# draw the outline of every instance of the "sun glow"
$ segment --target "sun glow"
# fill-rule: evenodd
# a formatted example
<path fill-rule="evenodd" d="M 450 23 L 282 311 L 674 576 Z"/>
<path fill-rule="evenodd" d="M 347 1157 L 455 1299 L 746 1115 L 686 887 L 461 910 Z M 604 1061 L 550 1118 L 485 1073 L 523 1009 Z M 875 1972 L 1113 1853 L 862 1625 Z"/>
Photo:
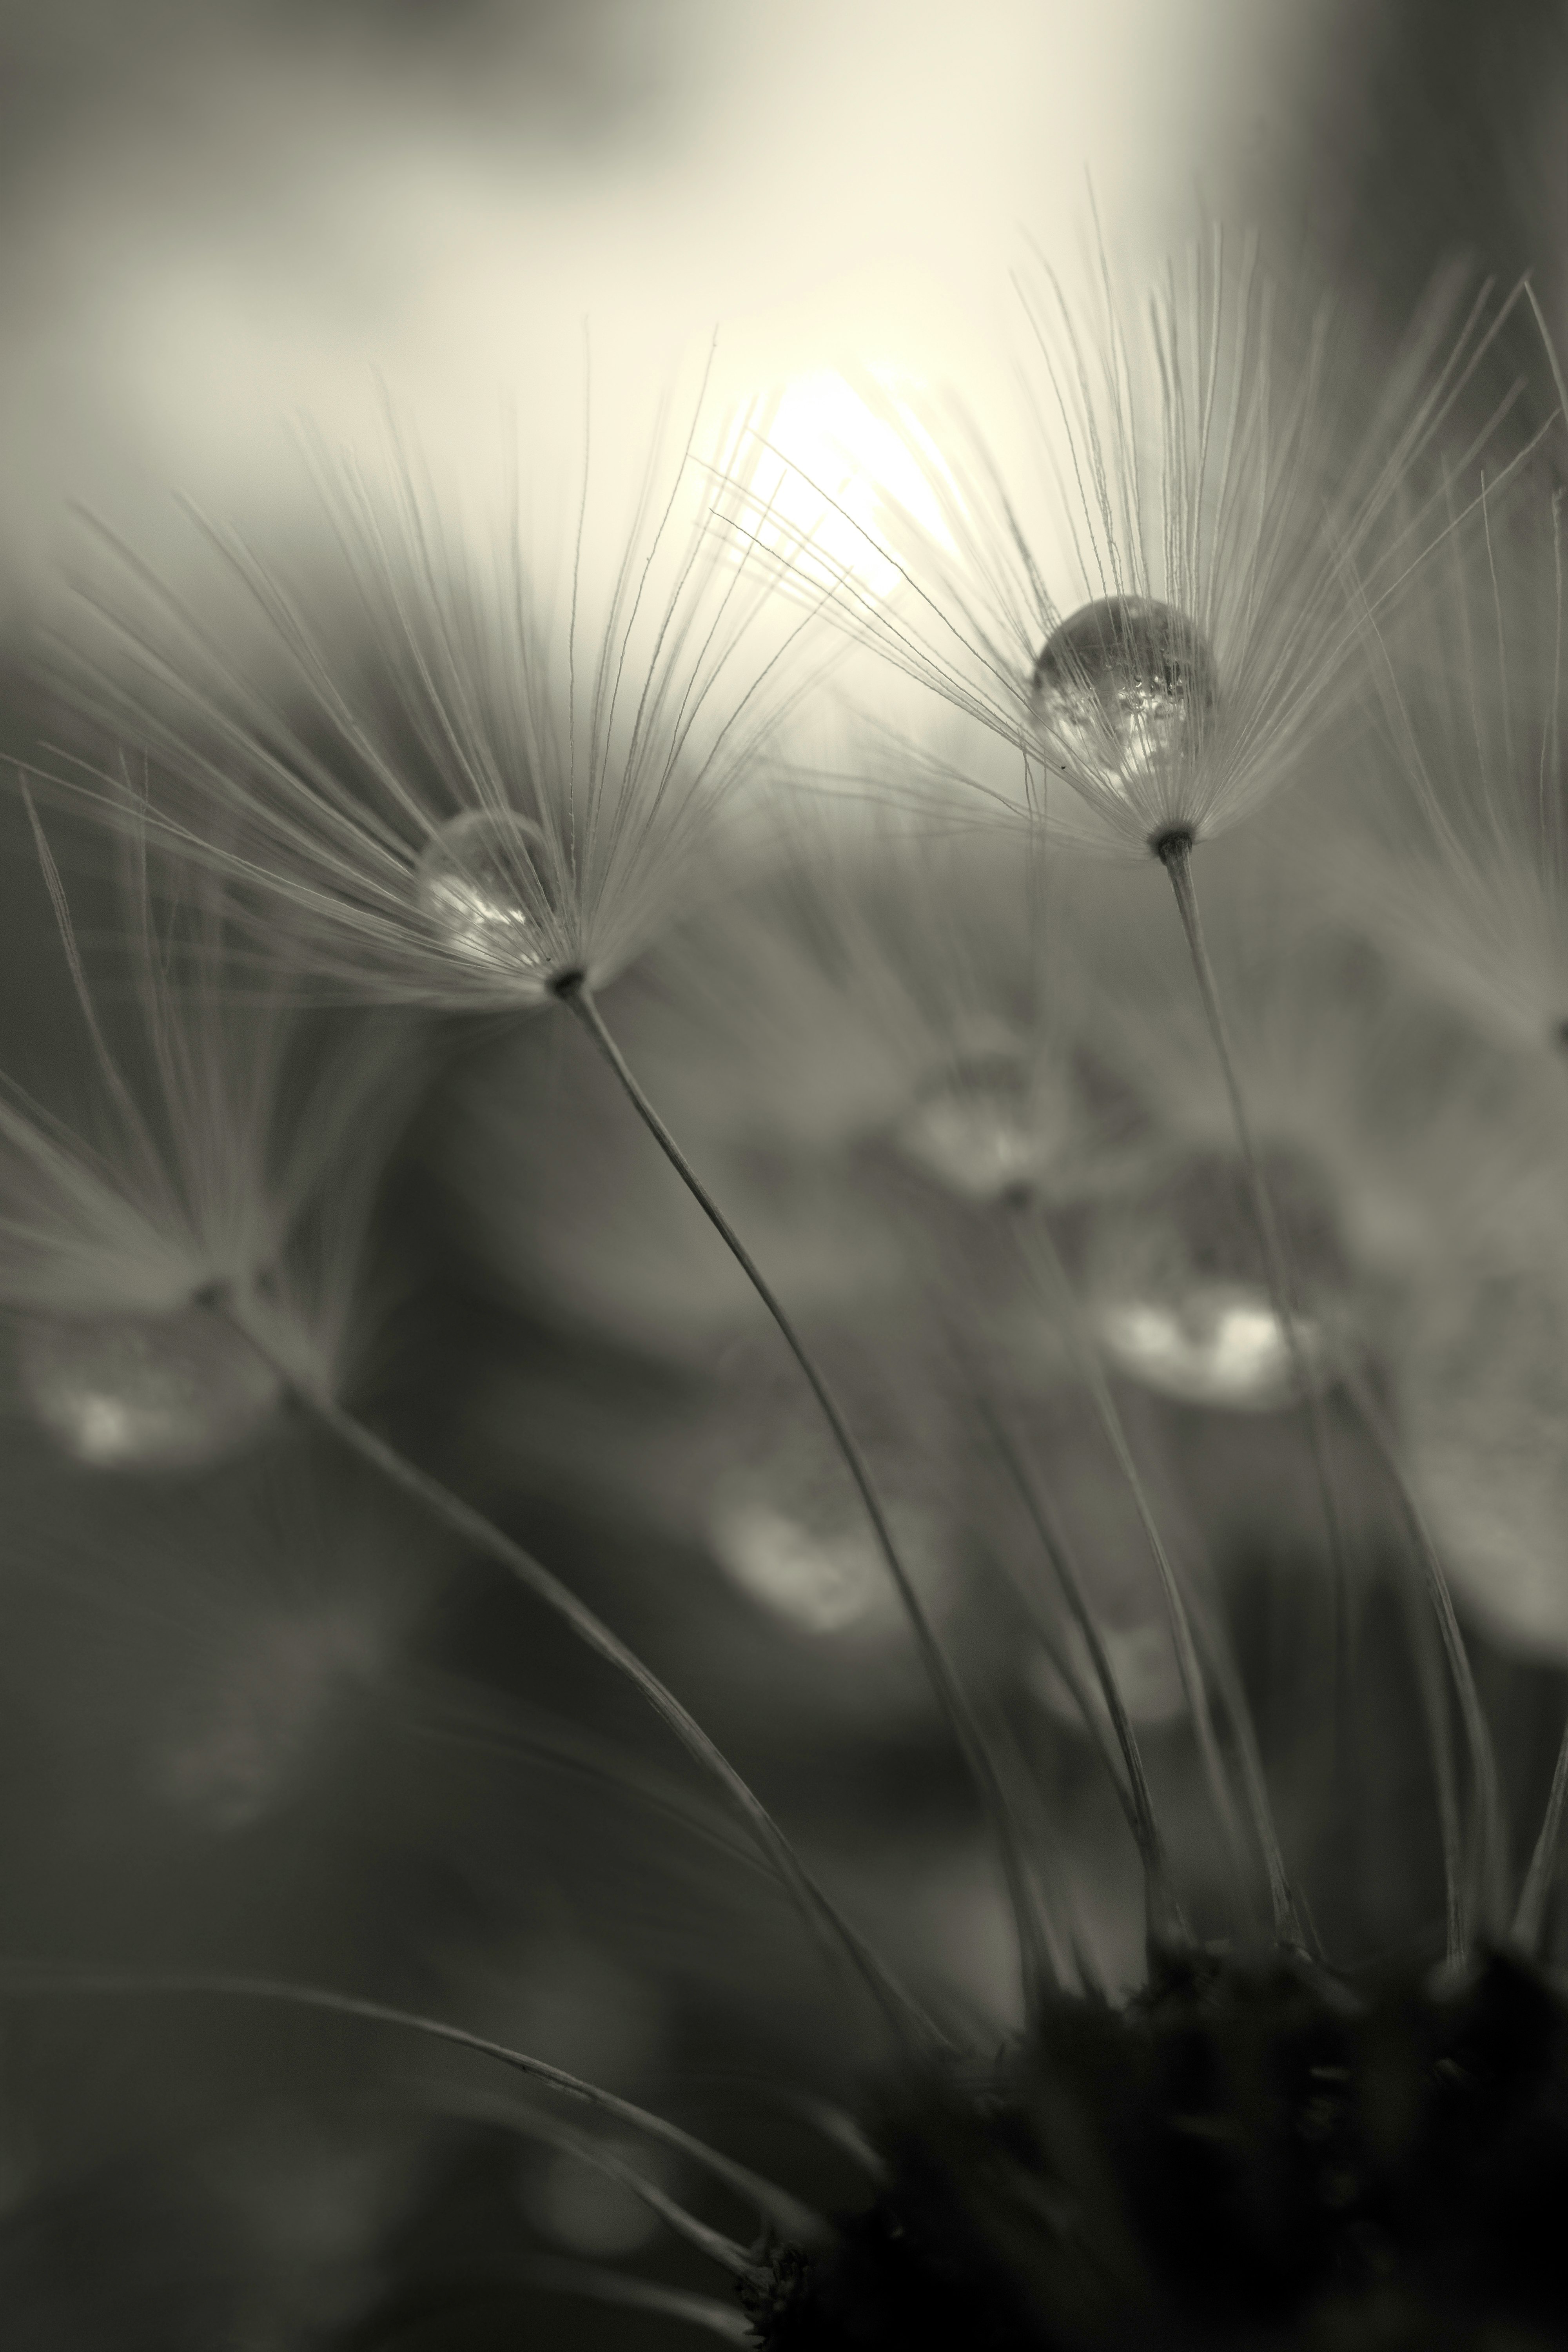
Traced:
<path fill-rule="evenodd" d="M 739 519 L 742 539 L 773 552 L 795 557 L 796 572 L 807 588 L 847 577 L 878 602 L 893 593 L 901 574 L 883 548 L 881 515 L 890 505 L 903 509 L 941 546 L 952 546 L 931 477 L 941 462 L 907 403 L 916 387 L 900 371 L 877 364 L 867 371 L 868 399 L 837 371 L 823 370 L 794 377 L 771 405 L 752 415 L 733 437 L 724 470 L 742 476 L 747 494 Z M 884 414 L 871 404 L 879 393 L 886 402 Z"/>

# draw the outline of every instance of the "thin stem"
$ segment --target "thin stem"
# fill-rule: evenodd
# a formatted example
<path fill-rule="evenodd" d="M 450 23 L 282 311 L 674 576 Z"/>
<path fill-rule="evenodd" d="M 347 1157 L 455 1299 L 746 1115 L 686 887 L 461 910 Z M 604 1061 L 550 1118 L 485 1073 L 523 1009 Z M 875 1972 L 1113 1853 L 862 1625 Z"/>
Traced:
<path fill-rule="evenodd" d="M 1336 1651 L 1342 1685 L 1349 1672 L 1342 1648 L 1349 1605 L 1348 1553 L 1333 1473 L 1326 1412 L 1303 1343 L 1289 1259 L 1247 1109 L 1202 928 L 1191 866 L 1192 840 L 1185 835 L 1171 835 L 1155 845 L 1172 883 L 1207 1024 L 1228 1100 L 1234 1130 L 1261 1247 L 1273 1311 L 1289 1355 L 1292 1376 L 1307 1415 L 1310 1441 L 1338 1601 Z"/>
<path fill-rule="evenodd" d="M 1436 1785 L 1445 1876 L 1446 1909 L 1446 1956 L 1450 1966 L 1460 1964 L 1468 1947 L 1468 1922 L 1462 1862 L 1462 1842 L 1451 1722 L 1434 1625 L 1424 1591 L 1408 1575 L 1405 1580 L 1405 1595 L 1415 1653 L 1419 1694 L 1426 1725 Z"/>
<path fill-rule="evenodd" d="M 1071 1614 L 1085 1641 L 1126 1774 L 1126 1782 L 1112 1769 L 1112 1780 L 1136 1843 L 1144 1874 L 1147 1930 L 1150 1942 L 1169 1946 L 1190 1940 L 1170 1883 L 1167 1856 L 1137 1739 L 1103 1636 L 1088 1603 L 1078 1571 L 1047 1508 L 999 1416 L 983 1407 L 990 1432 L 1016 1487 Z M 1099 1741 L 1103 1734 L 1069 1661 L 1062 1660 L 1062 1670 L 1092 1736 Z"/>
<path fill-rule="evenodd" d="M 722 2339 L 743 2346 L 755 2346 L 757 2339 L 750 2321 L 740 2310 L 706 2295 L 650 2282 L 608 2267 L 552 2257 L 537 2256 L 526 2259 L 515 2273 L 523 2281 L 544 2290 L 598 2301 L 688 2323 Z"/>
<path fill-rule="evenodd" d="M 233 1998 L 262 2001 L 399 2028 L 489 2057 L 665 2144 L 721 2182 L 794 2240 L 821 2242 L 828 2228 L 822 2217 L 794 2196 L 659 2116 L 546 2062 L 450 2023 L 361 1997 L 296 1982 L 202 1970 L 132 1974 L 96 1969 L 58 1968 L 0 1961 L 0 1995 Z"/>
<path fill-rule="evenodd" d="M 1190 1614 L 1096 1347 L 1084 1328 L 1078 1300 L 1045 1218 L 1037 1213 L 1014 1219 L 1026 1255 L 1044 1277 L 1069 1337 L 1100 1423 L 1132 1500 L 1159 1576 L 1173 1640 L 1178 1668 L 1213 1802 L 1222 1826 L 1237 1876 L 1238 1895 L 1245 1906 L 1245 1849 L 1194 1642 Z M 1299 1948 L 1303 1940 L 1274 1825 L 1263 1792 L 1248 1783 L 1247 1791 L 1267 1872 L 1275 1934 L 1279 1942 Z M 1034 1207 L 1026 1199 L 1014 1204 L 1020 1212 Z"/>
<path fill-rule="evenodd" d="M 943 2036 L 818 1886 L 761 1800 L 671 1691 L 576 1595 L 491 1521 L 409 1460 L 323 1391 L 301 1385 L 226 1301 L 217 1297 L 212 1304 L 281 1377 L 297 1403 L 393 1486 L 413 1497 L 458 1537 L 509 1570 L 525 1589 L 563 1621 L 587 1646 L 634 1685 L 700 1768 L 721 1785 L 821 1945 L 837 1958 L 846 1958 L 896 2031 L 927 2048 L 942 2046 Z"/>
<path fill-rule="evenodd" d="M 1533 1957 L 1539 1954 L 1546 1902 L 1554 1877 L 1564 1800 L 1568 1795 L 1568 1722 L 1564 1726 L 1544 1814 L 1512 1926 L 1511 1939 Z"/>
<path fill-rule="evenodd" d="M 1505 1903 L 1507 1844 L 1495 1754 L 1440 1554 L 1405 1475 L 1395 1445 L 1374 1401 L 1360 1376 L 1352 1376 L 1346 1386 L 1403 1507 L 1415 1544 L 1456 1690 L 1469 1758 L 1472 1785 L 1472 1856 L 1478 1920 L 1482 1932 L 1500 1932 Z"/>
<path fill-rule="evenodd" d="M 981 1799 L 996 1843 L 1017 1936 L 1026 2018 L 1034 2024 L 1055 1976 L 1035 1900 L 1022 1839 L 973 1707 L 942 1648 L 922 1601 L 902 1561 L 865 1459 L 830 1387 L 786 1310 L 634 1076 L 583 980 L 559 984 L 556 992 L 582 1024 L 643 1123 L 741 1269 L 776 1327 L 809 1387 L 855 1487 L 917 1643 L 930 1683 Z"/>

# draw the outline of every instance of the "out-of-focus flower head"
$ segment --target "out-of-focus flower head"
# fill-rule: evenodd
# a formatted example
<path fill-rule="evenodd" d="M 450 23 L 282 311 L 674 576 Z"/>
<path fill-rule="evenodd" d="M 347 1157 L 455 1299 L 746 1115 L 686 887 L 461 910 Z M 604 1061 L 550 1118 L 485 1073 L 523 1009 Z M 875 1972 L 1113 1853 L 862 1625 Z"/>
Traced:
<path fill-rule="evenodd" d="M 573 977 L 596 987 L 616 975 L 709 881 L 717 824 L 800 679 L 801 614 L 778 607 L 759 573 L 736 567 L 709 532 L 683 450 L 672 463 L 657 438 L 626 513 L 605 516 L 595 464 L 525 477 L 513 453 L 477 522 L 435 486 L 408 435 L 393 425 L 381 465 L 314 452 L 310 467 L 322 529 L 317 560 L 275 559 L 232 532 L 209 531 L 222 577 L 199 612 L 126 557 L 116 586 L 89 594 L 119 642 L 89 689 L 130 740 L 153 744 L 160 773 L 153 819 L 165 844 L 219 872 L 262 924 L 286 914 L 309 969 L 349 996 L 464 1011 L 535 1005 Z"/>
<path fill-rule="evenodd" d="M 731 484 L 724 509 L 733 527 L 809 593 L 826 593 L 852 631 L 1022 754 L 1022 782 L 993 799 L 1080 846 L 1137 855 L 1175 835 L 1196 841 L 1236 823 L 1289 777 L 1331 718 L 1352 677 L 1363 625 L 1350 570 L 1357 566 L 1374 607 L 1392 594 L 1438 522 L 1395 504 L 1496 327 L 1479 300 L 1444 354 L 1450 303 L 1435 299 L 1370 394 L 1343 317 L 1284 294 L 1249 246 L 1233 253 L 1217 236 L 1193 249 L 1139 310 L 1117 290 L 1102 256 L 1094 294 L 1080 305 L 1042 259 L 1019 279 L 1026 336 L 1023 420 L 1038 478 L 1012 479 L 963 409 L 886 400 L 923 473 L 919 509 L 888 488 L 861 563 L 784 531 L 742 475 Z M 903 587 L 884 594 L 868 583 L 890 564 Z M 777 462 L 761 433 L 759 467 Z"/>
<path fill-rule="evenodd" d="M 1510 498 L 1488 491 L 1469 528 L 1447 541 L 1418 583 L 1402 629 L 1380 643 L 1377 673 L 1383 724 L 1368 751 L 1367 805 L 1377 820 L 1376 838 L 1346 847 L 1342 879 L 1355 919 L 1423 983 L 1509 1050 L 1559 1053 L 1568 1040 L 1568 783 L 1563 738 L 1568 694 L 1565 674 L 1563 491 L 1532 472 Z"/>
<path fill-rule="evenodd" d="M 228 892 L 211 876 L 186 877 L 163 898 L 151 881 L 133 803 L 127 800 L 114 984 L 89 974 L 43 828 L 36 828 L 82 1039 L 58 1058 L 54 1090 L 69 1108 L 58 1108 L 10 1082 L 0 1096 L 0 1305 L 16 1325 L 20 1382 L 30 1411 L 72 1454 L 97 1467 L 179 1468 L 212 1459 L 247 1440 L 277 1403 L 283 1375 L 330 1389 L 346 1335 L 365 1221 L 410 1059 L 386 1028 L 325 1029 L 301 1013 L 290 940 L 279 932 L 265 955 L 238 938 Z M 86 1097 L 68 1081 L 85 1064 Z"/>

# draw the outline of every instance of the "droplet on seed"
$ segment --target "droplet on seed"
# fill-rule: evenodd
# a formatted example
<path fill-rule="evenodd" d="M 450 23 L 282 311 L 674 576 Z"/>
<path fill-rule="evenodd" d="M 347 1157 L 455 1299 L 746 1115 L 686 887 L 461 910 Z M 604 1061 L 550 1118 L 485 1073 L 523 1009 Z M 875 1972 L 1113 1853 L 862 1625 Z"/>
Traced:
<path fill-rule="evenodd" d="M 542 828 L 523 816 L 507 812 L 468 811 L 449 820 L 432 836 L 419 858 L 416 875 L 416 900 L 446 948 L 468 962 L 500 976 L 542 983 L 558 954 L 553 925 L 555 901 L 549 879 L 551 866 Z"/>
<path fill-rule="evenodd" d="M 1094 602 L 1069 616 L 1049 635 L 1034 666 L 1031 711 L 1041 742 L 1064 766 L 1070 780 L 1129 798 L 1198 742 L 1218 702 L 1218 675 L 1211 650 L 1197 626 L 1175 607 L 1154 600 L 1117 596 Z"/>

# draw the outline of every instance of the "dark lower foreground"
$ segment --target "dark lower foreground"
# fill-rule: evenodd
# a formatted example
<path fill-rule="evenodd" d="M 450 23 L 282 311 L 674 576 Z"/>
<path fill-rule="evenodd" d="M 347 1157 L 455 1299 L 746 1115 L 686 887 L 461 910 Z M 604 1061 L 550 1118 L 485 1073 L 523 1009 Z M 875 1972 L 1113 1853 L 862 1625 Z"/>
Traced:
<path fill-rule="evenodd" d="M 890 2168 L 885 2190 L 813 2262 L 781 2248 L 751 2305 L 761 2341 L 775 2352 L 815 2347 L 984 2348 L 1152 2346 L 1524 2347 L 1568 2343 L 1563 2219 L 1568 2210 L 1568 2008 L 1543 1979 L 1507 1955 L 1493 1954 L 1455 1983 L 1405 1970 L 1363 1989 L 1286 1957 L 1262 1968 L 1213 1958 L 1173 1958 L 1126 2011 L 1077 2000 L 1057 2003 L 1034 2043 L 1005 2056 L 991 2075 L 939 2074 L 890 2091 L 875 2136 Z"/>

